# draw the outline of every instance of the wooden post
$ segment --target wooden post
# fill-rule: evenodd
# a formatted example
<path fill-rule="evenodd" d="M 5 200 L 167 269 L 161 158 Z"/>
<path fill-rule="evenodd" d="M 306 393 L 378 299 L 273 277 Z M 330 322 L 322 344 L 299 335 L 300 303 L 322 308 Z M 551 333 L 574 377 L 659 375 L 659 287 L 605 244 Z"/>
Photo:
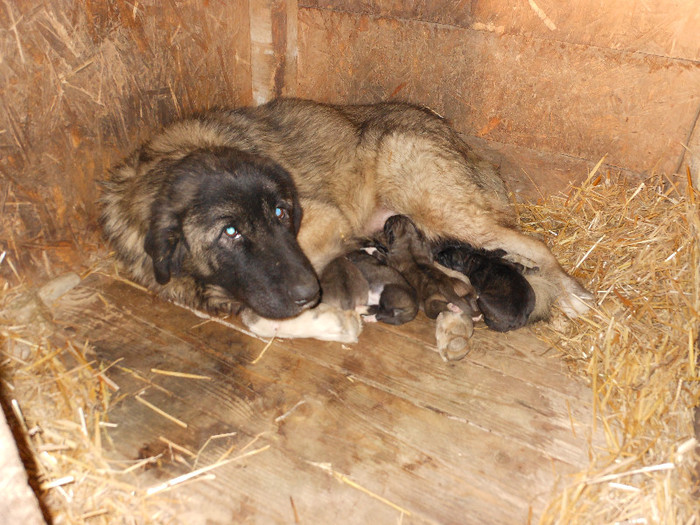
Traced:
<path fill-rule="evenodd" d="M 296 82 L 296 50 L 297 4 L 296 0 L 263 0 L 261 1 L 251 1 L 249 5 L 250 21 L 251 69 L 252 92 L 253 101 L 259 105 L 275 97 L 294 94 Z"/>

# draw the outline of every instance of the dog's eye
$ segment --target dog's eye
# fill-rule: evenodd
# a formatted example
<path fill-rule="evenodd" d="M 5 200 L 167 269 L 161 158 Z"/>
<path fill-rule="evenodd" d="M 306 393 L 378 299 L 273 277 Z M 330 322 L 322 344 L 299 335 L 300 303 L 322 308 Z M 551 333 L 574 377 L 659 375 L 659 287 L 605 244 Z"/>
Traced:
<path fill-rule="evenodd" d="M 237 229 L 233 226 L 227 226 L 224 230 L 224 234 L 230 238 L 235 238 L 233 239 L 240 237 L 240 234 Z"/>
<path fill-rule="evenodd" d="M 283 208 L 279 207 L 275 207 L 275 214 L 277 218 L 281 220 L 285 220 L 288 216 L 288 211 Z"/>

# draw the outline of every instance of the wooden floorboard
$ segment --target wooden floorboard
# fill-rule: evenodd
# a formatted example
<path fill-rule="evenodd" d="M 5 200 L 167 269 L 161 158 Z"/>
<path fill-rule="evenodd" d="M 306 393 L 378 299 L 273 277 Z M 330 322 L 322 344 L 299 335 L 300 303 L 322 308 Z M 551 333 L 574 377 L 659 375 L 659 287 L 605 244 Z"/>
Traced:
<path fill-rule="evenodd" d="M 405 326 L 367 325 L 357 345 L 300 340 L 266 342 L 250 336 L 233 320 L 211 321 L 107 276 L 92 275 L 57 305 L 55 319 L 67 337 L 89 342 L 119 388 L 112 401 L 108 419 L 118 426 L 105 430 L 105 442 L 112 442 L 114 458 L 131 459 L 161 455 L 157 468 L 143 474 L 143 484 L 152 483 L 247 452 L 256 454 L 217 467 L 214 479 L 198 481 L 172 490 L 188 508 L 182 519 L 188 523 L 526 523 L 540 514 L 555 486 L 587 464 L 592 409 L 590 391 L 581 381 L 571 377 L 545 344 L 526 330 L 501 335 L 479 327 L 472 341 L 473 350 L 462 362 L 443 363 L 434 349 L 432 322 L 423 317 Z M 199 374 L 209 379 L 175 377 L 154 373 L 153 369 Z M 170 449 L 167 440 L 199 456 Z"/>

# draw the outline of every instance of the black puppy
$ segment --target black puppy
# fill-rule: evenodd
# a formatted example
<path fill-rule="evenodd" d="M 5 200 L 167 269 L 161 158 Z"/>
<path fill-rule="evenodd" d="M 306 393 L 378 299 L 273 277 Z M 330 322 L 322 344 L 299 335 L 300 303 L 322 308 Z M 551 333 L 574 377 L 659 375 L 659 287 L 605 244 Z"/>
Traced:
<path fill-rule="evenodd" d="M 352 251 L 331 261 L 324 270 L 320 278 L 323 302 L 347 310 L 356 310 L 365 316 L 366 321 L 380 321 L 388 324 L 399 325 L 412 320 L 418 312 L 418 304 L 415 292 L 397 270 L 387 266 L 382 246 L 372 246 Z"/>
<path fill-rule="evenodd" d="M 465 244 L 439 245 L 434 251 L 437 263 L 465 274 L 478 292 L 477 304 L 483 314 L 486 325 L 493 330 L 504 332 L 522 327 L 526 324 L 535 306 L 535 292 L 523 274 L 524 266 L 504 260 L 505 251 L 489 251 L 478 249 Z"/>

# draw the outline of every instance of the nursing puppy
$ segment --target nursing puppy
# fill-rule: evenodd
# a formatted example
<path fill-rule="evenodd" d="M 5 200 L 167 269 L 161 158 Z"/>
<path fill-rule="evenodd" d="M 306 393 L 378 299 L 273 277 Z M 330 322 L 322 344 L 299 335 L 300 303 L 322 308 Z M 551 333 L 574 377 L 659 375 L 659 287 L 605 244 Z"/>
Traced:
<path fill-rule="evenodd" d="M 494 330 L 503 332 L 516 329 L 525 325 L 535 306 L 535 292 L 523 274 L 524 268 L 520 265 L 503 259 L 504 252 L 489 252 L 464 245 L 455 246 L 441 246 L 436 249 L 436 261 L 442 265 L 465 274 L 478 293 L 477 304 L 487 326 Z"/>
<path fill-rule="evenodd" d="M 383 239 L 388 249 L 387 260 L 388 264 L 399 271 L 416 291 L 420 305 L 428 318 L 437 319 L 436 336 L 439 351 L 444 360 L 455 360 L 463 358 L 469 351 L 468 340 L 473 332 L 472 318 L 478 314 L 476 292 L 467 279 L 462 280 L 447 275 L 434 265 L 430 245 L 407 216 L 398 215 L 388 218 L 384 226 Z"/>
<path fill-rule="evenodd" d="M 397 325 L 403 324 L 413 319 L 419 310 L 415 292 L 399 272 L 388 266 L 378 250 L 372 247 L 352 251 L 331 261 L 323 271 L 320 278 L 323 302 L 344 310 L 355 310 L 364 315 L 364 321 L 380 321 L 388 324 Z"/>
<path fill-rule="evenodd" d="M 571 316 L 587 310 L 591 295 L 564 271 L 543 242 L 519 232 L 504 186 L 493 166 L 478 159 L 444 120 L 428 110 L 399 102 L 354 106 L 335 106 L 294 99 L 281 99 L 256 107 L 214 111 L 169 125 L 114 169 L 104 185 L 102 225 L 119 261 L 136 280 L 167 298 L 193 307 L 216 311 L 234 309 L 243 304 L 243 320 L 256 334 L 283 337 L 314 337 L 344 341 L 356 340 L 361 325 L 357 316 L 323 304 L 313 309 L 320 295 L 317 275 L 331 260 L 347 251 L 347 243 L 380 229 L 388 215 L 408 215 L 429 241 L 452 240 L 491 250 L 501 249 L 520 260 L 530 260 L 543 287 L 534 286 L 537 300 L 529 321 L 547 316 L 554 300 Z"/>

